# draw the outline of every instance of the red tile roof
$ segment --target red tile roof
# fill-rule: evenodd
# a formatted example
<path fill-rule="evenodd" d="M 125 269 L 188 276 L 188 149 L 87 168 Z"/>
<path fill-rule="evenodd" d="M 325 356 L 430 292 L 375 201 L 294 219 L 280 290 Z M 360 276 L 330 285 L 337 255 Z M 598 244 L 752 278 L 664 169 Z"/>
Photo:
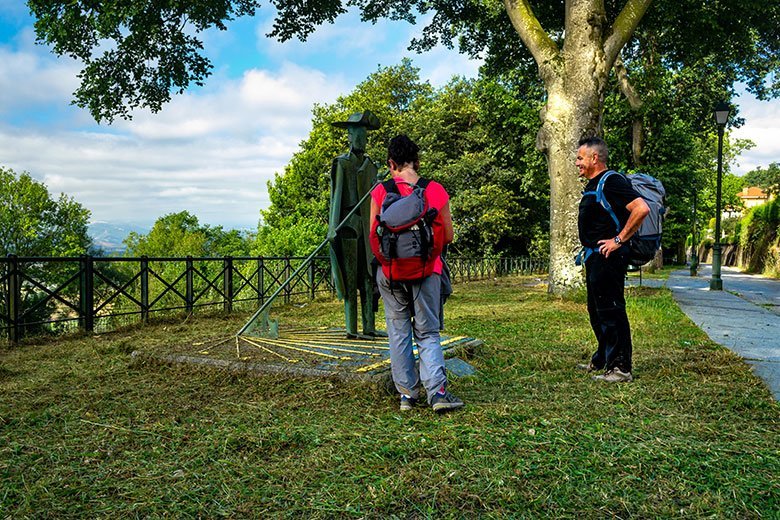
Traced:
<path fill-rule="evenodd" d="M 768 199 L 768 195 L 759 187 L 746 187 L 737 195 L 742 199 Z"/>

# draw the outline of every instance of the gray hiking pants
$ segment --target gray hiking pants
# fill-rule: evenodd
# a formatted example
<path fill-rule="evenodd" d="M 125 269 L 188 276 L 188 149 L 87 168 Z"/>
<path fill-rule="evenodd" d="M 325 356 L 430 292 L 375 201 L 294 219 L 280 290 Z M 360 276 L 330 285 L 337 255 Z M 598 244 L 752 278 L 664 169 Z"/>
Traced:
<path fill-rule="evenodd" d="M 439 326 L 441 275 L 433 274 L 419 283 L 407 283 L 393 282 L 392 287 L 380 268 L 377 273 L 377 284 L 384 303 L 387 330 L 389 342 L 392 377 L 398 392 L 418 399 L 420 383 L 425 387 L 429 402 L 433 395 L 441 386 L 446 384 L 446 375 L 443 354 L 440 341 Z M 420 362 L 418 375 L 413 349 L 413 336 L 416 343 Z"/>

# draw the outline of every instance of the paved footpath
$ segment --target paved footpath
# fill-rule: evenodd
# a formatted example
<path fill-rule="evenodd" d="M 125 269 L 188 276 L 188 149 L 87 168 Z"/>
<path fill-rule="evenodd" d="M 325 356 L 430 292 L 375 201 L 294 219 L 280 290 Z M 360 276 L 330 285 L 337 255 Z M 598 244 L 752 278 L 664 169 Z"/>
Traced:
<path fill-rule="evenodd" d="M 722 267 L 723 291 L 709 291 L 710 265 L 702 265 L 698 277 L 691 277 L 688 269 L 672 272 L 667 280 L 642 280 L 643 285 L 668 287 L 683 312 L 715 342 L 728 348 L 742 356 L 752 367 L 755 374 L 764 380 L 776 400 L 780 400 L 780 280 L 745 274 L 734 268 Z M 638 285 L 639 277 L 632 273 L 629 277 L 629 285 Z"/>

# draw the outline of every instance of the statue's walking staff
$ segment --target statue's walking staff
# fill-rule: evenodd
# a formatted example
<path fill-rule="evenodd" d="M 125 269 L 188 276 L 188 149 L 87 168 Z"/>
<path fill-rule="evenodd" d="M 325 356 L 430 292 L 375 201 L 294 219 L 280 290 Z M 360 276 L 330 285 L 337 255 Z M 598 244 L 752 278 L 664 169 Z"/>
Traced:
<path fill-rule="evenodd" d="M 237 338 L 243 335 L 255 336 L 271 338 L 278 338 L 278 322 L 269 319 L 268 313 L 270 306 L 284 289 L 303 269 L 307 267 L 316 255 L 329 243 L 330 239 L 326 237 L 313 251 L 276 290 L 252 316 L 242 328 L 236 334 Z M 389 173 L 389 170 L 377 180 L 372 187 L 346 215 L 335 229 L 335 231 L 340 230 L 359 209 L 362 203 L 366 201 L 375 187 L 383 181 Z"/>

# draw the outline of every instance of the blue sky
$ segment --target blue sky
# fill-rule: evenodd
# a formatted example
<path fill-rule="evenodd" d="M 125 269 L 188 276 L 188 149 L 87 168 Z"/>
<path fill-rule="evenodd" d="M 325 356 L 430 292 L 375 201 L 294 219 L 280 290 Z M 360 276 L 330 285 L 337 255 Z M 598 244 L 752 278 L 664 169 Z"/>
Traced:
<path fill-rule="evenodd" d="M 186 209 L 197 215 L 202 223 L 249 229 L 256 228 L 260 209 L 268 206 L 266 182 L 282 169 L 310 130 L 311 110 L 314 103 L 329 103 L 349 91 L 379 66 L 395 65 L 408 55 L 421 70 L 421 76 L 435 85 L 444 85 L 453 75 L 476 76 L 479 63 L 441 47 L 420 55 L 405 50 L 418 28 L 401 22 L 361 23 L 353 13 L 343 16 L 334 24 L 321 27 L 304 43 L 293 41 L 282 44 L 263 36 L 270 30 L 269 9 L 230 24 L 227 31 L 210 31 L 204 35 L 205 49 L 215 68 L 204 87 L 191 89 L 171 102 L 159 114 L 137 113 L 132 121 L 117 121 L 111 126 L 95 124 L 88 113 L 69 104 L 78 82 L 79 63 L 54 56 L 45 46 L 35 45 L 31 19 L 22 0 L 0 0 L 0 165 L 27 172 L 46 183 L 52 193 L 66 192 L 92 211 L 93 220 L 149 226 L 161 215 Z M 758 146 L 741 157 L 736 172 L 742 172 L 780 160 L 780 102 L 760 103 L 744 95 L 739 102 L 747 124 L 734 135 L 753 139 Z"/>

